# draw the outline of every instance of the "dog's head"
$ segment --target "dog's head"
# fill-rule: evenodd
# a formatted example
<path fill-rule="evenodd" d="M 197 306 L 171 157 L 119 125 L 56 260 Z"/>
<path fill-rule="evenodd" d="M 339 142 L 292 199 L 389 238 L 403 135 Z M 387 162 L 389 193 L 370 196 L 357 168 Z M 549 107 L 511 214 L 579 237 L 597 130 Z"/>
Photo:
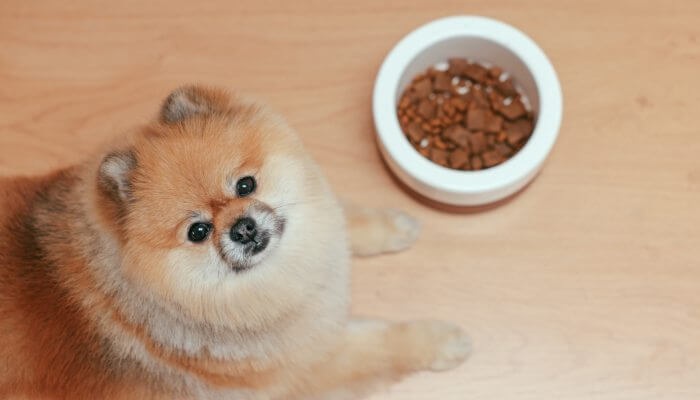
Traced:
<path fill-rule="evenodd" d="M 296 307 L 318 287 L 331 279 L 334 258 L 346 258 L 342 219 L 337 206 L 315 164 L 309 159 L 295 134 L 282 119 L 257 104 L 234 98 L 222 91 L 191 86 L 176 90 L 164 102 L 158 120 L 133 136 L 127 145 L 106 155 L 99 166 L 98 187 L 105 217 L 116 233 L 123 273 L 129 282 L 196 319 L 209 323 L 256 325 Z"/>

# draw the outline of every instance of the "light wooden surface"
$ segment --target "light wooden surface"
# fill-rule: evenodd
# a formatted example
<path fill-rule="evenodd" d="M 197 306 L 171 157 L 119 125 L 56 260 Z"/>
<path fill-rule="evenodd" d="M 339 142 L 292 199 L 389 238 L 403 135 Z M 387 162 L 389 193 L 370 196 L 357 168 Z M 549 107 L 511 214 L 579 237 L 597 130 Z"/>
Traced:
<path fill-rule="evenodd" d="M 425 233 L 417 246 L 405 254 L 356 261 L 354 277 L 354 307 L 357 312 L 399 318 L 429 317 L 456 320 L 473 334 L 475 356 L 459 370 L 441 375 L 421 374 L 372 399 L 700 399 L 700 159 L 700 1 L 393 1 L 238 1 L 198 2 L 194 1 L 64 2 L 5 0 L 0 3 L 0 174 L 36 173 L 77 160 L 100 141 L 150 117 L 170 88 L 192 81 L 226 85 L 259 96 L 284 113 L 301 134 L 341 195 L 369 205 L 402 207 L 425 221 Z M 565 115 L 560 138 L 540 178 L 515 200 L 489 212 L 456 215 L 439 212 L 420 204 L 397 187 L 381 163 L 374 145 L 369 99 L 375 73 L 386 52 L 409 30 L 434 18 L 453 14 L 479 14 L 495 17 L 519 27 L 533 37 L 550 56 L 560 76 L 565 97 Z"/>

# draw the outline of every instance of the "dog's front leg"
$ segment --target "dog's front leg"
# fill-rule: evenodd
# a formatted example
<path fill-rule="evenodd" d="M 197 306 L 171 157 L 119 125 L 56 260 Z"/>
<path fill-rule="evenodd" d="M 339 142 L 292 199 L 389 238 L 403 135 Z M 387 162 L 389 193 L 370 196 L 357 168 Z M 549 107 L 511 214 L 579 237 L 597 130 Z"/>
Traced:
<path fill-rule="evenodd" d="M 420 371 L 441 371 L 451 369 L 461 364 L 469 354 L 471 347 L 468 338 L 459 327 L 448 323 L 436 321 L 416 321 L 393 323 L 379 320 L 355 319 L 349 323 L 343 339 L 330 358 L 311 369 L 308 377 L 304 377 L 305 393 L 298 398 L 322 400 L 341 400 L 356 399 L 399 380 L 406 375 Z"/>
<path fill-rule="evenodd" d="M 343 206 L 353 255 L 362 256 L 370 256 L 385 253 L 401 251 L 411 246 L 419 236 L 421 229 L 421 224 L 415 219 L 402 211 L 390 208 L 380 209 L 357 206 L 347 202 L 343 202 Z"/>

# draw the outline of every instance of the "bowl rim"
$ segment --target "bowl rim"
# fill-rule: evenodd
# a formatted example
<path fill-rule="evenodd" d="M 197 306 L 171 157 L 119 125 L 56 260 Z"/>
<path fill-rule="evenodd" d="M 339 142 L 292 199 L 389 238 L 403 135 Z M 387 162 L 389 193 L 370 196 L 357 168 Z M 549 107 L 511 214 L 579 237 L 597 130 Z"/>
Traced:
<path fill-rule="evenodd" d="M 398 42 L 385 58 L 376 77 L 372 102 L 373 116 L 378 139 L 385 150 L 399 168 L 425 186 L 455 195 L 464 194 L 478 194 L 496 192 L 517 184 L 531 176 L 543 163 L 556 141 L 561 123 L 563 108 L 561 88 L 557 75 L 549 59 L 531 38 L 512 26 L 490 18 L 478 16 L 451 16 L 432 21 L 412 31 Z M 396 112 L 395 96 L 401 78 L 406 68 L 416 56 L 436 44 L 448 39 L 465 36 L 476 37 L 491 41 L 507 49 L 522 61 L 532 76 L 539 95 L 539 110 L 534 130 L 527 144 L 514 156 L 501 165 L 480 171 L 458 171 L 438 165 L 419 154 L 409 143 L 401 129 Z"/>

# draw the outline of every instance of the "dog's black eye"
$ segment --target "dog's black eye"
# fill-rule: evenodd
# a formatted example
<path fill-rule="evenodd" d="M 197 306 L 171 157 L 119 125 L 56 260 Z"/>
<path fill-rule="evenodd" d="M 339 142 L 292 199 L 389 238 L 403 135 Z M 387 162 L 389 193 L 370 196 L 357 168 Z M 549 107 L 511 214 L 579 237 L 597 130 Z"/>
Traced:
<path fill-rule="evenodd" d="M 192 242 L 198 243 L 203 241 L 207 239 L 212 227 L 209 223 L 198 222 L 191 225 L 188 232 L 188 239 Z"/>
<path fill-rule="evenodd" d="M 238 196 L 243 197 L 247 196 L 254 192 L 256 187 L 256 182 L 254 178 L 250 176 L 247 176 L 240 179 L 236 184 L 236 191 Z"/>

